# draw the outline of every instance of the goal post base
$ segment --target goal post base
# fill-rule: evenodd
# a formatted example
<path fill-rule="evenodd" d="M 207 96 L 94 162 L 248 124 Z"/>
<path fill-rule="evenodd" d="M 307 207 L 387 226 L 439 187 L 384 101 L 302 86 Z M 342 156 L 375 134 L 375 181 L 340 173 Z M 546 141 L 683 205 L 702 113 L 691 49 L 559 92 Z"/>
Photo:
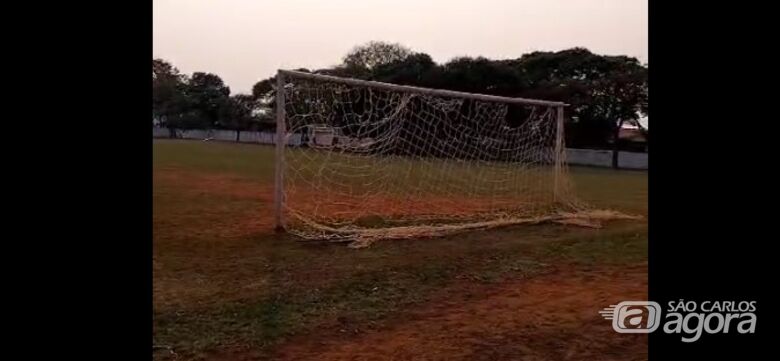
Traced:
<path fill-rule="evenodd" d="M 579 211 L 569 212 L 557 212 L 542 216 L 530 217 L 511 217 L 462 223 L 426 224 L 377 228 L 362 228 L 340 229 L 330 227 L 302 219 L 310 229 L 304 231 L 293 230 L 289 233 L 306 240 L 325 241 L 335 243 L 348 243 L 350 248 L 362 248 L 367 247 L 377 240 L 418 239 L 452 235 L 471 231 L 484 230 L 521 225 L 533 225 L 547 223 L 592 228 L 601 228 L 604 222 L 619 220 L 640 220 L 645 217 L 612 210 L 596 209 L 584 209 Z"/>

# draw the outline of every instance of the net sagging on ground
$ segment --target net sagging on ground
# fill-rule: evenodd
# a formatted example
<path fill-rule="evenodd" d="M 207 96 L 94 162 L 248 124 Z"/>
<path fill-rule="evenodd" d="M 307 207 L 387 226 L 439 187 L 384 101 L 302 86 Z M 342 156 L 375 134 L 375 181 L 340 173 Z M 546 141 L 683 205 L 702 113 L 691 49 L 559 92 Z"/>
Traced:
<path fill-rule="evenodd" d="M 332 77 L 301 77 L 289 72 L 284 77 L 284 104 L 287 145 L 283 149 L 283 205 L 286 230 L 307 239 L 351 240 L 363 245 L 376 239 L 424 237 L 512 224 L 558 221 L 576 224 L 590 224 L 601 219 L 621 217 L 619 213 L 592 210 L 576 198 L 566 168 L 562 145 L 558 148 L 558 106 L 486 100 L 373 86 L 368 83 L 343 83 Z"/>

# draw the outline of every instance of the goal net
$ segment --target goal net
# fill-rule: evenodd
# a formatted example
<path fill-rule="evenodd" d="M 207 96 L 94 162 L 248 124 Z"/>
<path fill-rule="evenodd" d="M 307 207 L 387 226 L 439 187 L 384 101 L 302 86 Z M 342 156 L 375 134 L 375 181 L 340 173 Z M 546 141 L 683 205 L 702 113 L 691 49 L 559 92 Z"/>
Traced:
<path fill-rule="evenodd" d="M 277 76 L 277 135 L 285 140 L 277 143 L 276 176 L 277 225 L 301 237 L 312 239 L 348 240 L 363 244 L 376 239 L 434 236 L 467 230 L 548 221 L 592 224 L 600 219 L 620 217 L 618 213 L 594 211 L 576 198 L 567 172 L 563 139 L 563 103 L 436 90 L 290 71 L 280 71 Z"/>

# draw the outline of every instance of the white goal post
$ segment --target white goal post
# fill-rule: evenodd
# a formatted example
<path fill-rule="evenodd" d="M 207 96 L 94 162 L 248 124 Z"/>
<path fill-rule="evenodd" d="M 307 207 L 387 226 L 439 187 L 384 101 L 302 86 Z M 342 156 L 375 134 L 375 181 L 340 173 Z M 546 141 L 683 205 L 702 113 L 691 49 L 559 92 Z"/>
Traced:
<path fill-rule="evenodd" d="M 565 161 L 564 122 L 564 103 L 560 102 L 479 94 L 392 84 L 279 69 L 276 78 L 276 141 L 274 210 L 276 227 L 308 239 L 355 240 L 360 244 L 383 238 L 405 238 L 442 235 L 460 231 L 514 224 L 578 219 L 590 221 L 617 216 L 615 212 L 595 213 L 574 196 Z"/>

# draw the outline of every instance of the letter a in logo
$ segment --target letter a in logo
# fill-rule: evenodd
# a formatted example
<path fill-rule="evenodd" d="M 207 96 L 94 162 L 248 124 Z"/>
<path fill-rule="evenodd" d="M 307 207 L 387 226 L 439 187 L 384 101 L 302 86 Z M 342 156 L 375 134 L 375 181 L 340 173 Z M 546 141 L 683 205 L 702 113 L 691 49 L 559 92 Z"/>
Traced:
<path fill-rule="evenodd" d="M 617 332 L 622 333 L 651 333 L 659 327 L 661 315 L 661 310 L 660 306 L 657 302 L 647 301 L 623 301 L 616 305 L 612 305 L 599 312 L 605 319 L 612 320 L 613 329 Z"/>

